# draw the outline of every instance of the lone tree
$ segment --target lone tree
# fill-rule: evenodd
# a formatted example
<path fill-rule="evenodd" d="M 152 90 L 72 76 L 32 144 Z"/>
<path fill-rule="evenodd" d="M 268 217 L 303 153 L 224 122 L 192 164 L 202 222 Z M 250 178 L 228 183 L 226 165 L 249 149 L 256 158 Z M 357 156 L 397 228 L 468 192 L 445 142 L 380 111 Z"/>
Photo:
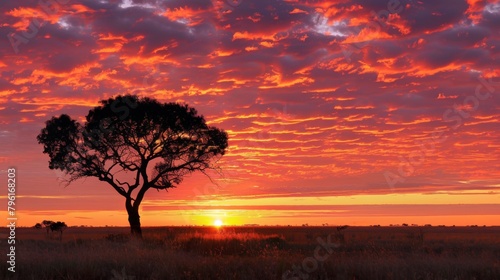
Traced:
<path fill-rule="evenodd" d="M 59 237 L 61 241 L 62 240 L 62 236 L 63 232 L 67 227 L 67 225 L 63 222 L 58 221 L 56 222 L 55 222 L 50 225 L 50 229 L 52 232 L 56 231 L 60 232 L 60 233 Z"/>
<path fill-rule="evenodd" d="M 161 103 L 151 98 L 140 98 L 134 95 L 125 95 L 101 101 L 101 105 L 90 110 L 83 125 L 64 114 L 58 117 L 54 117 L 46 122 L 46 126 L 37 137 L 39 143 L 44 145 L 44 152 L 50 156 L 49 168 L 62 170 L 68 176 L 67 183 L 86 177 L 95 177 L 108 184 L 125 199 L 125 204 L 132 235 L 142 237 L 139 208 L 146 192 L 151 189 L 164 190 L 175 187 L 180 184 L 185 176 L 196 171 L 204 172 L 210 168 L 214 168 L 213 161 L 224 154 L 228 145 L 228 134 L 222 130 L 207 125 L 203 116 L 200 116 L 194 108 L 176 103 Z"/>
<path fill-rule="evenodd" d="M 41 224 L 42 227 L 46 229 L 47 235 L 49 234 L 50 227 L 53 223 L 54 225 L 54 221 L 48 220 L 43 220 Z"/>

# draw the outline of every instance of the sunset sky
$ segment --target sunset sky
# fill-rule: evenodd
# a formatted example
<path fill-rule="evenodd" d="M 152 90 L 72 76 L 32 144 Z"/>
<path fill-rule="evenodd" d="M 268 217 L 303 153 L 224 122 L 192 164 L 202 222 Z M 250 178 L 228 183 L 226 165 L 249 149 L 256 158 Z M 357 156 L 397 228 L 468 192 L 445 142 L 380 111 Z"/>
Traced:
<path fill-rule="evenodd" d="M 210 224 L 219 219 L 225 224 L 297 225 L 346 224 L 352 225 L 395 224 L 500 225 L 500 4 L 496 1 L 466 0 L 421 1 L 413 0 L 345 0 L 341 1 L 259 0 L 207 0 L 135 1 L 53 0 L 54 5 L 45 7 L 42 0 L 2 1 L 0 11 L 0 129 L 1 207 L 6 208 L 7 168 L 17 168 L 17 215 L 19 225 L 30 226 L 45 219 L 65 221 L 69 225 L 128 225 L 123 199 L 108 185 L 93 178 L 77 181 L 66 187 L 61 181 L 65 174 L 48 169 L 48 158 L 35 138 L 50 117 L 67 114 L 80 121 L 100 100 L 127 93 L 156 98 L 162 102 L 177 101 L 195 107 L 210 125 L 224 129 L 229 135 L 229 150 L 219 163 L 223 174 L 212 173 L 213 182 L 199 174 L 186 178 L 180 187 L 164 192 L 149 190 L 140 210 L 143 226 L 165 225 Z M 4 221 L 8 214 L 3 209 L 0 216 Z"/>

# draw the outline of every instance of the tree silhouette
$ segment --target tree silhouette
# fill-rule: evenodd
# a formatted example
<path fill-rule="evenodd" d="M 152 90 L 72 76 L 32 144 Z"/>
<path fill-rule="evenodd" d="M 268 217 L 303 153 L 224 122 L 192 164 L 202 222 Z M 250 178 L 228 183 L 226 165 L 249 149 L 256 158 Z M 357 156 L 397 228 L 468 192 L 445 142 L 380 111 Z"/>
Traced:
<path fill-rule="evenodd" d="M 43 220 L 41 224 L 42 226 L 42 227 L 46 228 L 47 236 L 49 233 L 50 227 L 54 222 L 55 221 L 47 220 Z"/>
<path fill-rule="evenodd" d="M 46 122 L 46 126 L 37 137 L 39 143 L 44 145 L 44 152 L 50 156 L 49 169 L 60 169 L 68 175 L 68 184 L 78 179 L 86 177 L 95 177 L 108 184 L 125 199 L 125 205 L 132 234 L 138 237 L 142 236 L 139 212 L 139 207 L 147 191 L 151 189 L 164 190 L 175 187 L 180 184 L 185 176 L 196 171 L 204 172 L 210 168 L 214 168 L 213 159 L 224 154 L 228 145 L 228 136 L 224 131 L 207 125 L 203 116 L 198 115 L 194 108 L 176 103 L 161 103 L 153 99 L 127 95 L 100 101 L 101 105 L 90 110 L 83 125 L 64 114 L 58 117 L 54 117 Z"/>
<path fill-rule="evenodd" d="M 60 240 L 62 240 L 62 236 L 63 232 L 67 227 L 67 225 L 63 222 L 58 221 L 56 222 L 55 222 L 50 225 L 50 229 L 52 232 L 56 231 L 60 232 L 60 237 L 59 235 Z"/>

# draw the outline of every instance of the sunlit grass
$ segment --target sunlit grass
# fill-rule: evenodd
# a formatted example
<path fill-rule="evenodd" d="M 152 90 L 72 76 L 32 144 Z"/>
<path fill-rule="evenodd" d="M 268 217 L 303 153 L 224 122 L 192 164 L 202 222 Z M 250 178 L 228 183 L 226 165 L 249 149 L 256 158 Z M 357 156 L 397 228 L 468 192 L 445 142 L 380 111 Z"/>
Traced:
<path fill-rule="evenodd" d="M 220 229 L 209 227 L 145 228 L 143 240 L 130 239 L 127 228 L 69 228 L 64 234 L 62 242 L 54 238 L 47 238 L 44 232 L 31 229 L 19 229 L 17 249 L 17 271 L 15 276 L 7 273 L 6 264 L 0 264 L 0 279 L 113 279 L 114 273 L 124 271 L 136 280 L 143 279 L 282 279 L 282 275 L 294 266 L 301 266 L 304 259 L 314 256 L 318 236 L 326 240 L 328 235 L 336 232 L 336 228 L 322 227 L 302 227 L 296 228 L 278 227 L 242 228 L 225 226 Z M 353 228 L 344 231 L 341 245 L 333 251 L 319 268 L 309 274 L 310 279 L 500 279 L 500 244 L 498 228 L 426 229 L 422 231 L 418 228 Z"/>

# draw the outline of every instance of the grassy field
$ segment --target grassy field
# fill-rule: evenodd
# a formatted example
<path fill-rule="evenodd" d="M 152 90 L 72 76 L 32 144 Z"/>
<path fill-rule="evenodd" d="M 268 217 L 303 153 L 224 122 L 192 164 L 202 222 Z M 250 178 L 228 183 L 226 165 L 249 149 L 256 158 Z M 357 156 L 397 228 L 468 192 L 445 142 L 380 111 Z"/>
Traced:
<path fill-rule="evenodd" d="M 18 228 L 16 232 L 16 273 L 8 271 L 7 257 L 8 249 L 6 230 L 2 231 L 0 245 L 4 259 L 1 263 L 0 279 L 86 279 L 140 280 L 146 279 L 364 279 L 500 279 L 500 227 L 350 227 L 340 230 L 335 227 L 225 227 L 218 229 L 211 227 L 180 227 L 144 228 L 144 240 L 130 240 L 127 228 L 68 228 L 60 241 L 57 233 L 48 236 L 43 229 Z"/>

